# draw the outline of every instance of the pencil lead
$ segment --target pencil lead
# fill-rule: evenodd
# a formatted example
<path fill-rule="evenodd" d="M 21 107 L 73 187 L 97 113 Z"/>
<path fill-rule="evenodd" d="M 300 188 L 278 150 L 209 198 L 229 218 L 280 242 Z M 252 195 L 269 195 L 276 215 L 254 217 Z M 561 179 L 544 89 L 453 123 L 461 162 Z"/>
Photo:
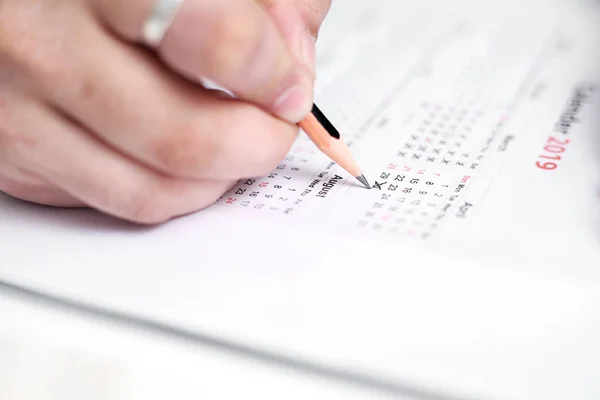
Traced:
<path fill-rule="evenodd" d="M 361 175 L 356 177 L 356 179 L 364 185 L 367 189 L 371 189 L 372 188 L 371 186 L 368 182 L 364 175 Z"/>

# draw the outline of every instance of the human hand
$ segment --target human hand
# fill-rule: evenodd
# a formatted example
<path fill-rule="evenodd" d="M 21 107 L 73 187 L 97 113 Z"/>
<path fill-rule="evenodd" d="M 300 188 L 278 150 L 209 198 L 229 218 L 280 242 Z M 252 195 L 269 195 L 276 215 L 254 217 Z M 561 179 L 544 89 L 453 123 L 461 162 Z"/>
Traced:
<path fill-rule="evenodd" d="M 154 224 L 207 207 L 240 179 L 269 173 L 286 154 L 299 131 L 295 124 L 311 111 L 314 79 L 314 40 L 329 8 L 330 0 L 185 0 L 160 46 L 151 51 L 141 45 L 142 26 L 155 0 L 125 1 L 115 0 L 1 0 L 0 5 L 0 191 L 26 201 L 61 207 L 89 207 L 136 223 Z M 203 88 L 197 82 L 205 77 L 236 93 L 236 100 Z"/>

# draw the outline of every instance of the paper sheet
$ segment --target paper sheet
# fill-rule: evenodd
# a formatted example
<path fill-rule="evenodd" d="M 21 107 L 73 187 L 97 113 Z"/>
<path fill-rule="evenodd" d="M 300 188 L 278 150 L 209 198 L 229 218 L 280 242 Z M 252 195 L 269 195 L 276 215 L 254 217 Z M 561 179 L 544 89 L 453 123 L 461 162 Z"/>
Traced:
<path fill-rule="evenodd" d="M 600 105 L 599 8 L 595 2 L 517 2 L 345 1 L 334 5 L 319 41 L 317 104 L 340 130 L 376 189 L 366 190 L 332 164 L 302 134 L 286 159 L 268 176 L 242 181 L 209 210 L 154 229 L 134 229 L 92 213 L 41 209 L 0 198 L 0 237 L 4 253 L 0 273 L 4 279 L 65 297 L 131 313 L 270 352 L 369 377 L 373 386 L 494 399 L 595 399 L 599 396 L 600 338 L 600 128 L 596 121 Z"/>
<path fill-rule="evenodd" d="M 323 36 L 319 56 L 318 104 L 341 131 L 374 184 L 376 190 L 365 190 L 323 155 L 302 135 L 290 153 L 269 176 L 241 181 L 217 203 L 231 212 L 242 212 L 258 219 L 278 218 L 291 223 L 295 220 L 314 221 L 315 226 L 331 226 L 392 235 L 400 240 L 412 237 L 439 245 L 480 251 L 515 262 L 563 262 L 571 260 L 574 252 L 593 268 L 600 264 L 599 234 L 600 230 L 600 139 L 589 129 L 598 109 L 598 58 L 589 37 L 578 38 L 552 14 L 541 10 L 534 15 L 504 10 L 491 17 L 474 21 L 462 19 L 458 10 L 432 10 L 432 3 L 387 2 L 388 8 L 375 1 L 344 22 L 358 28 L 349 36 L 337 22 L 345 18 L 342 11 Z M 381 15 L 394 9 L 393 19 Z"/>

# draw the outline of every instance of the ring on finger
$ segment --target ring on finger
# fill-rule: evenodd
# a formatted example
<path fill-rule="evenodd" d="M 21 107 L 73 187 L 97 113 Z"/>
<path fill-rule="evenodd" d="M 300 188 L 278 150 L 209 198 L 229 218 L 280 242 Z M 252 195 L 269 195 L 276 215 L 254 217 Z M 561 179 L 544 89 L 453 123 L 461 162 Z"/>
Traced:
<path fill-rule="evenodd" d="M 170 27 L 177 13 L 181 7 L 184 0 L 156 0 L 150 14 L 143 26 L 143 40 L 150 47 L 155 48 L 159 46 L 163 38 Z"/>

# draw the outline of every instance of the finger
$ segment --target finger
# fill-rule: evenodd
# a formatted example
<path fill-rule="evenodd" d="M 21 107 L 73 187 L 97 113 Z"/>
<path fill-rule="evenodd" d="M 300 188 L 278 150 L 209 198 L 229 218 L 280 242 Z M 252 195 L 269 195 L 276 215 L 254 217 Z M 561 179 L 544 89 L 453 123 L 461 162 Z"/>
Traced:
<path fill-rule="evenodd" d="M 62 207 L 83 207 L 84 205 L 80 200 L 75 198 L 66 192 L 39 178 L 35 177 L 30 174 L 26 174 L 21 171 L 17 172 L 7 166 L 4 166 L 0 168 L 0 191 L 20 200 L 47 206 Z"/>
<path fill-rule="evenodd" d="M 83 203 L 38 175 L 33 173 L 21 164 L 12 150 L 17 146 L 27 146 L 28 142 L 19 135 L 20 123 L 22 119 L 20 111 L 27 108 L 28 100 L 19 94 L 23 86 L 19 76 L 11 72 L 4 64 L 1 69 L 0 80 L 0 135 L 0 191 L 20 200 L 49 206 L 64 207 L 81 207 Z"/>
<path fill-rule="evenodd" d="M 321 27 L 325 20 L 331 8 L 332 0 L 269 0 L 271 1 L 292 2 L 303 24 L 314 38 L 318 38 Z"/>
<path fill-rule="evenodd" d="M 69 120 L 42 105 L 31 104 L 14 111 L 17 115 L 18 128 L 14 128 L 11 140 L 4 143 L 10 143 L 9 158 L 13 164 L 27 165 L 30 170 L 91 207 L 119 218 L 142 224 L 154 224 L 166 221 L 174 217 L 200 210 L 210 205 L 232 186 L 234 182 L 220 181 L 192 181 L 172 179 L 136 163 L 115 151 Z"/>
<path fill-rule="evenodd" d="M 282 17 L 283 13 L 276 12 L 280 10 L 286 10 L 287 14 L 291 14 L 300 21 L 306 31 L 314 38 L 318 38 L 319 33 L 321 26 L 330 10 L 332 1 L 330 0 L 258 0 L 267 10 L 271 11 L 275 10 L 278 17 Z"/>
<path fill-rule="evenodd" d="M 282 34 L 289 48 L 297 61 L 303 63 L 310 71 L 313 77 L 317 74 L 315 65 L 316 53 L 315 45 L 316 37 L 308 28 L 294 1 L 284 0 L 259 0 L 272 18 L 275 23 Z"/>
<path fill-rule="evenodd" d="M 285 155 L 293 143 L 298 132 L 297 126 L 285 122 L 245 102 L 225 98 L 195 87 L 166 72 L 154 58 L 132 46 L 127 46 L 107 35 L 98 27 L 81 24 L 78 35 L 67 39 L 58 35 L 35 38 L 42 45 L 58 41 L 63 43 L 59 51 L 48 53 L 41 59 L 31 60 L 31 51 L 21 56 L 21 63 L 26 64 L 38 83 L 43 96 L 67 114 L 71 116 L 107 143 L 129 156 L 168 175 L 192 179 L 232 179 L 261 175 L 273 169 Z M 94 51 L 81 51 L 86 48 Z"/>
<path fill-rule="evenodd" d="M 192 79 L 207 78 L 226 88 L 241 98 L 251 102 L 292 123 L 297 123 L 309 113 L 312 105 L 314 79 L 308 70 L 294 60 L 277 28 L 264 10 L 255 1 L 241 0 L 186 0 L 180 8 L 158 51 L 164 60 L 175 70 Z M 149 16 L 156 0 L 123 1 L 119 0 L 90 0 L 101 17 L 109 26 L 129 40 L 140 42 L 144 20 Z"/>

